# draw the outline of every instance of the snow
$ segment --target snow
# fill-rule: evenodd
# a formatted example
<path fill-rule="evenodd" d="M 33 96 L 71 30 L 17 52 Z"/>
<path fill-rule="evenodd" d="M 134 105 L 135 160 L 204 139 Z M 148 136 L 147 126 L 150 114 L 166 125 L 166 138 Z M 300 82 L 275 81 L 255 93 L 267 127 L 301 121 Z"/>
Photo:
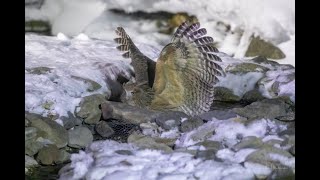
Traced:
<path fill-rule="evenodd" d="M 156 27 L 156 22 L 149 20 L 138 20 L 125 17 L 114 14 L 107 10 L 116 8 L 131 12 L 141 11 L 150 12 L 166 11 L 171 13 L 186 12 L 192 15 L 196 15 L 203 27 L 207 28 L 208 34 L 212 35 L 219 44 L 219 49 L 223 52 L 233 55 L 237 58 L 243 58 L 250 41 L 251 36 L 259 36 L 268 41 L 278 46 L 285 53 L 286 58 L 277 61 L 281 63 L 295 65 L 295 2 L 292 0 L 249 0 L 245 1 L 237 0 L 214 0 L 208 1 L 188 0 L 188 2 L 180 0 L 169 0 L 151 1 L 139 0 L 133 1 L 121 0 L 47 0 L 40 9 L 26 7 L 26 20 L 37 19 L 48 20 L 52 25 L 52 32 L 55 36 L 59 31 L 70 36 L 75 36 L 81 33 L 86 33 L 89 37 L 109 40 L 113 37 L 112 33 L 117 26 L 123 26 L 136 43 L 147 43 L 157 47 L 165 45 L 170 40 L 170 36 L 159 33 Z M 230 30 L 226 30 L 225 25 L 221 25 L 221 22 L 230 26 Z"/>

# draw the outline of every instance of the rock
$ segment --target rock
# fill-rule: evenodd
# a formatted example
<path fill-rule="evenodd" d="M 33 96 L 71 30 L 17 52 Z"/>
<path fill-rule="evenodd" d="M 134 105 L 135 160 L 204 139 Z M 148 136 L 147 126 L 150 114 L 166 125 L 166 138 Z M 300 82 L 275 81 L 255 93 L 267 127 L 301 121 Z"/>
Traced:
<path fill-rule="evenodd" d="M 95 129 L 99 135 L 100 135 L 105 138 L 106 138 L 114 134 L 114 130 L 104 121 L 100 121 L 95 127 Z"/>
<path fill-rule="evenodd" d="M 156 124 L 163 128 L 163 129 L 168 130 L 173 129 L 179 126 L 181 123 L 182 118 L 188 118 L 189 116 L 182 112 L 176 111 L 171 111 L 163 113 L 162 113 L 157 117 L 155 119 Z"/>
<path fill-rule="evenodd" d="M 159 143 L 164 144 L 170 147 L 173 147 L 174 146 L 177 139 L 171 138 L 162 138 L 156 137 L 154 138 L 153 138 L 156 143 Z"/>
<path fill-rule="evenodd" d="M 154 149 L 163 151 L 167 153 L 173 152 L 173 150 L 168 146 L 166 144 L 154 142 L 156 141 L 151 137 L 140 134 L 132 133 L 128 138 L 128 143 L 132 143 L 139 147 L 141 149 Z"/>
<path fill-rule="evenodd" d="M 144 135 L 152 136 L 153 138 L 153 135 L 159 135 L 158 130 L 159 132 L 158 128 L 159 126 L 155 123 L 142 123 L 139 125 L 141 130 Z"/>
<path fill-rule="evenodd" d="M 123 103 L 118 102 L 106 101 L 101 106 L 102 114 L 104 115 L 103 119 L 107 120 L 110 117 L 114 119 L 122 120 L 128 123 L 137 124 L 145 123 L 154 121 L 161 113 L 161 112 L 149 110 L 144 108 L 141 108 Z M 107 114 L 107 112 L 111 112 L 111 114 Z"/>
<path fill-rule="evenodd" d="M 68 113 L 68 117 L 64 116 L 61 116 L 60 119 L 62 120 L 63 124 L 63 125 L 67 130 L 74 127 L 74 126 L 78 126 L 82 124 L 82 121 L 78 118 L 76 118 L 70 111 L 66 112 Z"/>
<path fill-rule="evenodd" d="M 251 90 L 247 92 L 243 95 L 242 100 L 243 101 L 247 103 L 250 103 L 263 100 L 264 99 L 266 98 L 264 97 L 263 97 L 259 90 L 255 89 L 254 89 L 252 90 Z"/>
<path fill-rule="evenodd" d="M 99 105 L 105 102 L 106 100 L 104 95 L 100 94 L 92 94 L 94 95 L 87 96 L 82 99 L 79 106 L 81 107 L 77 107 L 76 110 L 75 114 L 76 116 L 81 118 L 85 120 L 83 121 L 88 124 L 97 124 L 99 121 L 101 117 L 101 110 L 99 109 Z"/>
<path fill-rule="evenodd" d="M 206 121 L 211 121 L 213 117 L 220 120 L 226 120 L 232 118 L 236 118 L 237 116 L 237 114 L 230 110 L 213 110 L 206 112 L 199 115 L 199 117 Z"/>
<path fill-rule="evenodd" d="M 231 102 L 223 101 L 213 100 L 212 104 L 210 108 L 210 110 L 227 110 L 231 109 L 230 110 L 234 108 L 241 108 L 247 105 L 243 103 L 239 101 L 240 102 Z"/>
<path fill-rule="evenodd" d="M 270 175 L 265 179 L 268 180 L 279 180 L 277 179 L 286 180 L 294 180 L 295 178 L 295 174 L 292 169 L 284 167 L 285 168 L 274 169 Z"/>
<path fill-rule="evenodd" d="M 30 74 L 34 74 L 38 75 L 50 73 L 52 69 L 47 67 L 37 67 L 33 68 L 26 68 L 26 71 L 30 73 Z"/>
<path fill-rule="evenodd" d="M 34 115 L 30 114 L 28 115 L 28 119 L 31 123 L 31 127 L 34 127 L 43 132 L 40 136 L 45 139 L 47 139 L 58 146 L 58 148 L 61 148 L 67 145 L 68 139 L 68 134 L 66 130 L 60 125 L 56 122 L 48 118 L 42 117 L 38 115 L 32 114 Z"/>
<path fill-rule="evenodd" d="M 280 136 L 291 135 L 295 135 L 295 128 L 289 128 L 287 129 L 282 131 L 278 133 L 278 137 L 279 136 L 282 137 Z"/>
<path fill-rule="evenodd" d="M 260 148 L 263 144 L 262 140 L 261 139 L 254 136 L 248 136 L 244 138 L 243 137 L 242 141 L 236 144 L 232 147 L 232 150 L 236 151 L 240 151 L 238 150 L 246 148 L 251 148 L 255 149 Z"/>
<path fill-rule="evenodd" d="M 75 148 L 83 148 L 87 146 L 87 145 L 93 141 L 93 136 L 91 132 L 88 128 L 84 127 L 80 127 L 78 126 L 73 129 L 68 131 L 69 137 L 68 142 L 68 146 Z"/>
<path fill-rule="evenodd" d="M 281 116 L 275 118 L 278 120 L 283 121 L 294 121 L 295 119 L 295 112 L 291 112 L 287 113 L 285 116 Z"/>
<path fill-rule="evenodd" d="M 61 164 L 66 162 L 69 161 L 71 156 L 67 151 L 63 150 L 59 150 L 59 154 L 58 158 L 55 162 L 55 164 Z"/>
<path fill-rule="evenodd" d="M 283 142 L 281 140 L 275 139 L 271 139 L 263 143 L 273 146 L 276 144 L 280 144 L 279 145 Z"/>
<path fill-rule="evenodd" d="M 47 145 L 47 146 L 41 149 L 38 154 L 37 159 L 38 162 L 44 165 L 51 165 L 55 163 L 59 158 L 60 153 L 58 147 L 54 145 Z"/>
<path fill-rule="evenodd" d="M 212 160 L 216 159 L 215 152 L 216 154 L 216 151 L 211 149 L 212 150 L 197 151 L 195 155 L 195 158 L 201 158 L 205 160 Z"/>
<path fill-rule="evenodd" d="M 190 117 L 189 119 L 182 122 L 180 127 L 180 131 L 183 132 L 187 132 L 191 131 L 196 128 L 204 124 L 203 120 L 199 117 Z"/>
<path fill-rule="evenodd" d="M 25 143 L 25 154 L 31 156 L 35 155 L 42 147 L 43 149 L 43 144 L 40 142 L 35 140 L 37 139 L 33 138 L 32 139 L 26 140 Z"/>
<path fill-rule="evenodd" d="M 133 153 L 131 151 L 127 150 L 118 150 L 114 152 L 121 155 L 133 155 Z"/>
<path fill-rule="evenodd" d="M 295 145 L 293 145 L 289 150 L 290 153 L 294 156 L 295 156 Z"/>
<path fill-rule="evenodd" d="M 29 127 L 31 123 L 30 122 L 29 120 L 25 119 L 25 127 Z"/>
<path fill-rule="evenodd" d="M 272 59 L 282 59 L 286 57 L 284 53 L 277 47 L 271 43 L 265 41 L 259 37 L 253 37 L 245 54 L 246 57 L 261 56 Z"/>
<path fill-rule="evenodd" d="M 257 102 L 255 102 L 243 108 L 234 108 L 233 111 L 241 116 L 245 117 L 249 119 L 260 118 L 265 118 L 272 119 L 276 117 L 286 115 L 286 104 L 282 101 L 278 99 L 267 99 Z"/>
<path fill-rule="evenodd" d="M 194 144 L 198 146 L 203 146 L 207 149 L 205 150 L 211 150 L 215 153 L 214 154 L 221 149 L 223 149 L 224 148 L 222 144 L 218 141 L 214 141 L 206 140 L 201 142 Z"/>
<path fill-rule="evenodd" d="M 253 152 L 246 157 L 246 161 L 247 161 L 264 165 L 269 167 L 270 168 L 274 169 L 275 168 L 280 168 L 287 167 L 276 160 L 275 160 L 270 157 L 271 154 L 275 155 L 279 155 L 284 157 L 285 158 L 293 158 L 293 156 L 288 152 L 284 150 L 268 145 L 264 145 L 261 149 L 258 150 Z"/>
<path fill-rule="evenodd" d="M 214 94 L 214 99 L 217 101 L 232 101 L 230 102 L 236 101 L 240 101 L 241 97 L 238 96 L 233 93 L 233 91 L 227 88 L 223 87 L 215 87 Z"/>
<path fill-rule="evenodd" d="M 281 66 L 278 62 L 272 61 L 267 59 L 266 57 L 262 56 L 258 56 L 250 60 L 251 61 L 255 63 L 267 65 L 272 65 L 270 66 L 276 67 Z"/>
<path fill-rule="evenodd" d="M 291 147 L 295 145 L 295 135 L 287 135 L 283 136 L 284 140 L 281 144 L 282 147 Z"/>
<path fill-rule="evenodd" d="M 46 35 L 51 35 L 51 27 L 49 22 L 41 20 L 33 20 L 29 21 L 25 21 L 25 32 L 33 32 L 40 33 Z"/>
<path fill-rule="evenodd" d="M 25 130 L 25 140 L 28 140 L 36 137 L 37 135 L 37 130 L 38 132 L 37 128 L 33 127 L 26 127 Z"/>
<path fill-rule="evenodd" d="M 236 65 L 228 66 L 225 71 L 234 74 L 244 74 L 250 72 L 265 72 L 269 70 L 270 69 L 264 66 L 252 63 L 240 63 Z"/>
<path fill-rule="evenodd" d="M 71 78 L 75 78 L 74 79 L 82 81 L 86 84 L 88 84 L 89 87 L 87 89 L 88 92 L 92 92 L 97 90 L 101 88 L 102 86 L 96 82 L 92 80 L 89 79 L 76 76 L 71 76 Z"/>
<path fill-rule="evenodd" d="M 26 173 L 28 172 L 30 168 L 37 167 L 39 165 L 36 160 L 32 157 L 25 155 L 25 173 Z"/>

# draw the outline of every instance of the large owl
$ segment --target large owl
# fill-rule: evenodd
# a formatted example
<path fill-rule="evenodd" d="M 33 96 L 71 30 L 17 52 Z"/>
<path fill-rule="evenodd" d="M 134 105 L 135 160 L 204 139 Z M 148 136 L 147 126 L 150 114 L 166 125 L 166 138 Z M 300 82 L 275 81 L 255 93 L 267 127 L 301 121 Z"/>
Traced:
<path fill-rule="evenodd" d="M 125 84 L 125 89 L 131 88 L 132 96 L 132 102 L 141 107 L 146 107 L 151 109 L 164 111 L 168 110 L 181 111 L 191 116 L 199 114 L 210 110 L 211 105 L 214 97 L 214 85 L 219 81 L 218 76 L 224 76 L 224 72 L 219 63 L 221 60 L 217 55 L 218 50 L 213 45 L 213 38 L 209 36 L 205 36 L 207 32 L 205 28 L 200 28 L 200 22 L 193 23 L 186 21 L 179 26 L 174 34 L 170 43 L 163 48 L 157 61 L 156 62 L 147 57 L 142 53 L 138 49 L 122 27 L 116 28 L 116 33 L 119 37 L 114 40 L 120 45 L 116 48 L 124 52 L 123 57 L 132 59 L 131 63 L 135 72 L 135 82 L 131 84 Z"/>

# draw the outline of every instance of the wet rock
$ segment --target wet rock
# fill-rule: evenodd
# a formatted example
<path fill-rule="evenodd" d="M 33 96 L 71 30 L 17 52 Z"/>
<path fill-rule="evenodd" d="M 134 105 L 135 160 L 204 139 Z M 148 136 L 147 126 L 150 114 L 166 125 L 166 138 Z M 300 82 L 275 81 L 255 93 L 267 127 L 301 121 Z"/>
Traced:
<path fill-rule="evenodd" d="M 215 153 L 214 154 L 221 149 L 223 149 L 224 148 L 222 144 L 220 144 L 222 143 L 218 141 L 214 141 L 207 140 L 194 144 L 199 146 L 203 146 L 207 149 L 205 150 L 211 150 Z"/>
<path fill-rule="evenodd" d="M 29 127 L 25 128 L 25 140 L 28 140 L 36 137 L 37 135 L 37 130 L 38 132 L 37 128 L 33 127 Z"/>
<path fill-rule="evenodd" d="M 104 121 L 100 121 L 95 127 L 95 129 L 99 135 L 100 135 L 105 138 L 106 138 L 114 134 L 114 130 Z"/>
<path fill-rule="evenodd" d="M 38 154 L 37 158 L 36 158 L 38 162 L 44 165 L 51 165 L 55 163 L 59 158 L 59 150 L 57 146 L 53 145 L 47 145 L 47 146 L 41 149 Z"/>
<path fill-rule="evenodd" d="M 243 108 L 234 108 L 233 111 L 241 116 L 245 117 L 249 119 L 260 118 L 265 118 L 272 119 L 276 117 L 286 115 L 286 113 L 287 105 L 282 101 L 278 99 L 267 99 L 257 102 L 255 102 Z"/>
<path fill-rule="evenodd" d="M 36 160 L 32 157 L 25 155 L 25 173 L 27 173 L 31 168 L 39 166 L 38 165 L 38 164 Z"/>
<path fill-rule="evenodd" d="M 36 67 L 34 68 L 27 68 L 26 71 L 32 74 L 40 75 L 43 74 L 50 73 L 52 69 L 47 67 Z"/>
<path fill-rule="evenodd" d="M 171 111 L 163 113 L 162 113 L 157 117 L 155 119 L 156 124 L 163 128 L 163 129 L 168 130 L 173 129 L 179 126 L 181 123 L 182 118 L 188 118 L 189 116 L 182 112 L 176 111 Z"/>
<path fill-rule="evenodd" d="M 73 78 L 77 80 L 83 81 L 84 83 L 88 85 L 87 91 L 92 92 L 97 90 L 101 88 L 102 86 L 96 82 L 92 80 L 89 79 L 76 76 L 71 76 L 71 78 Z"/>
<path fill-rule="evenodd" d="M 25 154 L 31 156 L 35 155 L 42 147 L 43 149 L 43 144 L 40 142 L 35 140 L 37 139 L 33 138 L 32 139 L 26 140 L 25 143 Z"/>
<path fill-rule="evenodd" d="M 279 180 L 277 179 L 286 180 L 294 180 L 295 178 L 295 174 L 292 169 L 284 167 L 285 168 L 274 169 L 272 173 L 265 179 L 268 180 Z"/>
<path fill-rule="evenodd" d="M 266 65 L 271 65 L 273 67 L 277 67 L 281 65 L 277 62 L 269 60 L 267 58 L 263 56 L 258 56 L 250 60 L 251 61 L 255 63 Z"/>
<path fill-rule="evenodd" d="M 97 124 L 99 121 L 101 117 L 101 111 L 99 107 L 100 105 L 106 101 L 105 96 L 101 94 L 92 94 L 94 95 L 87 96 L 82 99 L 80 103 L 79 107 L 76 108 L 76 113 L 75 111 L 76 116 L 81 118 L 85 120 L 83 121 L 88 124 Z"/>
<path fill-rule="evenodd" d="M 213 117 L 220 120 L 226 120 L 232 118 L 236 118 L 237 116 L 237 114 L 231 110 L 213 110 L 206 112 L 199 115 L 199 117 L 206 121 L 211 121 Z"/>
<path fill-rule="evenodd" d="M 275 139 L 271 139 L 263 143 L 274 146 L 275 144 L 279 144 L 279 146 L 282 142 L 282 140 Z"/>
<path fill-rule="evenodd" d="M 170 147 L 173 147 L 174 146 L 177 139 L 171 138 L 162 138 L 156 137 L 154 138 L 153 138 L 156 143 L 159 143 L 164 144 Z"/>
<path fill-rule="evenodd" d="M 234 74 L 244 74 L 250 72 L 265 72 L 269 70 L 270 69 L 264 66 L 252 63 L 241 63 L 239 64 L 230 66 L 226 68 L 226 72 L 228 72 Z"/>
<path fill-rule="evenodd" d="M 205 160 L 213 160 L 217 157 L 215 155 L 216 151 L 211 149 L 210 150 L 198 151 L 197 152 L 195 155 L 195 158 L 201 158 Z"/>
<path fill-rule="evenodd" d="M 282 147 L 291 147 L 295 145 L 295 135 L 287 135 L 283 136 L 284 140 L 281 144 Z"/>
<path fill-rule="evenodd" d="M 260 148 L 263 144 L 262 140 L 261 139 L 254 136 L 248 136 L 244 138 L 243 137 L 242 141 L 234 145 L 232 148 L 234 151 L 239 151 L 241 149 L 247 148 L 251 148 L 255 149 Z"/>
<path fill-rule="evenodd" d="M 180 130 L 182 132 L 187 132 L 191 131 L 196 128 L 204 124 L 203 120 L 199 117 L 191 117 L 181 123 Z"/>
<path fill-rule="evenodd" d="M 255 89 L 254 89 L 252 90 L 251 90 L 245 93 L 242 98 L 242 101 L 245 101 L 246 103 L 250 103 L 263 100 L 264 99 L 266 98 L 264 97 L 263 97 L 259 90 Z"/>
<path fill-rule="evenodd" d="M 238 96 L 233 93 L 233 91 L 227 88 L 223 87 L 215 87 L 214 95 L 214 99 L 217 101 L 232 101 L 230 102 L 236 101 L 240 101 L 241 97 Z"/>
<path fill-rule="evenodd" d="M 141 108 L 123 103 L 108 101 L 101 105 L 101 110 L 103 115 L 103 119 L 108 120 L 111 116 L 111 118 L 125 121 L 128 123 L 137 124 L 149 122 L 154 121 L 161 113 L 161 112 L 149 110 L 144 108 Z"/>
<path fill-rule="evenodd" d="M 139 148 L 144 149 L 154 149 L 163 151 L 167 153 L 173 152 L 173 151 L 170 147 L 165 144 L 161 143 L 157 143 L 152 137 L 141 135 L 143 134 L 139 134 L 133 133 L 128 138 L 128 143 L 132 143 L 139 147 Z"/>
<path fill-rule="evenodd" d="M 83 148 L 87 146 L 87 145 L 93 141 L 93 136 L 91 132 L 88 128 L 84 127 L 80 127 L 78 126 L 73 129 L 68 131 L 69 137 L 68 142 L 68 146 L 75 148 Z"/>
<path fill-rule="evenodd" d="M 78 126 L 82 124 L 82 121 L 78 118 L 76 118 L 70 111 L 66 112 L 68 113 L 68 117 L 64 116 L 61 116 L 60 119 L 62 120 L 63 124 L 63 125 L 67 130 L 72 128 L 76 126 Z"/>
<path fill-rule="evenodd" d="M 40 136 L 45 139 L 47 139 L 58 146 L 58 148 L 61 148 L 66 146 L 68 141 L 68 134 L 66 130 L 60 125 L 56 122 L 48 118 L 42 117 L 38 115 L 33 114 L 29 114 L 27 120 L 28 118 L 31 123 L 30 127 L 34 127 L 43 132 Z"/>
<path fill-rule="evenodd" d="M 295 156 L 295 145 L 293 145 L 289 150 L 290 153 L 294 156 Z"/>
<path fill-rule="evenodd" d="M 29 120 L 25 119 L 25 127 L 29 127 L 31 123 L 30 122 Z"/>
<path fill-rule="evenodd" d="M 259 37 L 253 37 L 245 54 L 246 57 L 261 56 L 272 59 L 282 59 L 286 57 L 284 53 L 277 47 L 271 43 L 269 42 L 267 42 Z"/>
<path fill-rule="evenodd" d="M 133 153 L 131 151 L 127 150 L 118 150 L 114 152 L 121 155 L 133 155 Z"/>

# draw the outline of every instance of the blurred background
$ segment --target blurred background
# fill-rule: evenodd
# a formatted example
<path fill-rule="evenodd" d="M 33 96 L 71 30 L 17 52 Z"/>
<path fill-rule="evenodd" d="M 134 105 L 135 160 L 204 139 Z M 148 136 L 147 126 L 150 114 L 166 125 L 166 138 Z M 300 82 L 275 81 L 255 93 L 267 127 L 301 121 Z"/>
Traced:
<path fill-rule="evenodd" d="M 290 64 L 295 65 L 295 4 L 294 0 L 181 0 L 68 0 L 25 0 L 25 32 L 30 32 L 44 35 L 55 36 L 61 33 L 68 37 L 72 37 L 84 34 L 93 39 L 111 40 L 115 37 L 114 29 L 119 26 L 123 26 L 136 44 L 148 44 L 160 49 L 169 42 L 173 33 L 177 27 L 188 18 L 193 18 L 199 21 L 201 25 L 207 29 L 208 35 L 213 37 L 219 50 L 237 58 L 253 57 L 258 55 L 262 55 L 283 64 Z"/>

